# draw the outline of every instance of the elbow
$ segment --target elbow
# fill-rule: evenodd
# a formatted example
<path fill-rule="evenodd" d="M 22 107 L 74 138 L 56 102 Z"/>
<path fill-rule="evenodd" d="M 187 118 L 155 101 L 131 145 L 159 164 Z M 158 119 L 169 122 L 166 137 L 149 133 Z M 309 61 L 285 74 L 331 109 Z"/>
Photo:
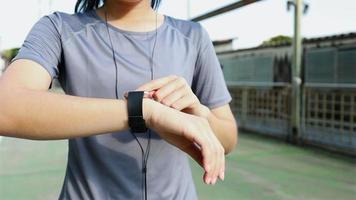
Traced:
<path fill-rule="evenodd" d="M 18 90 L 17 88 L 5 86 L 0 84 L 0 136 L 10 137 L 17 138 L 33 140 L 50 140 L 53 138 L 48 137 L 40 132 L 37 127 L 39 127 L 29 122 L 28 117 L 23 114 L 26 111 L 23 111 L 24 105 L 18 106 L 24 101 L 17 101 L 22 98 L 26 99 L 23 94 L 21 89 Z"/>
<path fill-rule="evenodd" d="M 236 122 L 234 120 L 233 124 L 234 124 L 232 129 L 231 134 L 229 141 L 230 141 L 228 145 L 225 148 L 225 155 L 227 155 L 234 151 L 238 143 L 238 127 Z"/>
<path fill-rule="evenodd" d="M 36 128 L 29 126 L 25 121 L 27 120 L 22 120 L 17 116 L 20 116 L 16 113 L 19 110 L 15 108 L 16 104 L 14 103 L 16 98 L 19 98 L 19 95 L 13 95 L 14 91 L 8 91 L 0 88 L 0 136 L 17 138 L 35 140 L 44 140 L 43 136 L 35 132 Z M 31 134 L 27 133 L 31 132 Z"/>
<path fill-rule="evenodd" d="M 1 83 L 0 86 L 0 136 L 20 138 L 27 139 L 25 134 L 23 134 L 24 130 L 22 128 L 24 123 L 20 122 L 25 120 L 19 120 L 19 105 L 17 100 L 21 98 L 27 98 L 22 95 L 18 89 L 14 87 L 10 87 L 9 85 Z"/>
<path fill-rule="evenodd" d="M 5 102 L 9 102 L 5 94 L 5 91 L 1 90 L 0 91 L 0 136 L 10 136 L 11 138 L 12 134 L 10 133 L 14 132 L 15 126 L 16 128 L 14 121 L 10 116 L 8 112 L 9 112 L 9 107 L 7 103 Z"/>
<path fill-rule="evenodd" d="M 12 122 L 13 121 L 9 120 L 6 116 L 3 116 L 3 114 L 0 114 L 0 136 L 12 137 L 12 135 L 11 133 L 15 132 L 14 131 L 14 127 L 15 127 Z"/>

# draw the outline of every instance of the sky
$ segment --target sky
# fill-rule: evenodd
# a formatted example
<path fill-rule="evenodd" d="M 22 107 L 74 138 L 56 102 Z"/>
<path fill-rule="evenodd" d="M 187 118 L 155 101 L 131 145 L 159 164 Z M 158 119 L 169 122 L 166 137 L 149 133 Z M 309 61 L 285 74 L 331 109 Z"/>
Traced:
<path fill-rule="evenodd" d="M 287 0 L 265 0 L 227 13 L 213 18 L 202 21 L 201 24 L 207 29 L 212 40 L 218 40 L 232 38 L 236 38 L 235 45 L 236 48 L 246 48 L 256 46 L 268 39 L 277 35 L 293 36 L 293 9 L 287 12 Z M 0 8 L 0 50 L 21 46 L 22 43 L 32 26 L 42 16 L 57 11 L 72 13 L 76 0 L 13 0 L 4 2 Z M 307 38 L 352 32 L 356 32 L 356 0 L 305 0 L 309 5 L 308 13 L 303 16 L 302 23 L 302 35 Z M 158 12 L 174 17 L 187 20 L 188 16 L 194 17 L 236 1 L 230 0 L 190 0 L 190 10 L 188 13 L 188 0 L 163 0 Z"/>

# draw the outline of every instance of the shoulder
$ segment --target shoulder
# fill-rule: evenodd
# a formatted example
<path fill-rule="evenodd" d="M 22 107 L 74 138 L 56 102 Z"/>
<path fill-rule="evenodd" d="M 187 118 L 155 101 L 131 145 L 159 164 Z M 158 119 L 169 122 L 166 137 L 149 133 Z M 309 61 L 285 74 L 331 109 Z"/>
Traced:
<path fill-rule="evenodd" d="M 171 16 L 167 16 L 169 19 L 169 24 L 173 27 L 177 29 L 181 32 L 187 35 L 188 35 L 191 33 L 197 33 L 203 29 L 203 28 L 200 23 L 195 22 L 193 21 L 181 19 L 176 18 Z"/>
<path fill-rule="evenodd" d="M 73 14 L 62 12 L 57 11 L 50 14 L 43 16 L 40 20 L 40 22 L 46 23 L 51 25 L 55 27 L 61 35 L 62 37 L 66 38 L 66 37 L 71 35 L 74 33 L 79 32 L 91 25 L 96 23 L 99 21 L 93 15 L 91 11 L 90 11 L 83 13 L 75 13 Z"/>
<path fill-rule="evenodd" d="M 169 25 L 176 31 L 188 39 L 194 42 L 198 47 L 202 45 L 202 43 L 207 42 L 211 42 L 209 35 L 207 31 L 200 23 L 188 20 L 179 19 L 171 16 L 167 16 L 169 20 Z"/>

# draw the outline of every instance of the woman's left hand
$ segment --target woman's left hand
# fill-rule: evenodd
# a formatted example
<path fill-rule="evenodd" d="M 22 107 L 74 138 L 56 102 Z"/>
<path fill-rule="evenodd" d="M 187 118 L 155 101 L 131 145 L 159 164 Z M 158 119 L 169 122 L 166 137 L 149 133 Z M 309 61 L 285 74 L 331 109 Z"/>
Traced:
<path fill-rule="evenodd" d="M 149 97 L 160 103 L 170 107 L 188 114 L 194 115 L 203 118 L 208 119 L 210 112 L 209 108 L 201 104 L 198 98 L 193 92 L 191 88 L 184 78 L 174 75 L 168 76 L 153 80 L 140 86 L 135 90 L 144 91 L 149 91 Z M 160 136 L 168 142 L 185 152 L 193 158 L 200 166 L 204 168 L 203 161 L 202 151 L 200 147 L 196 143 L 189 140 L 181 136 L 168 133 L 164 132 L 160 132 Z M 220 175 L 219 173 L 219 177 L 222 181 L 225 178 L 222 171 Z M 208 174 L 204 173 L 204 180 Z M 215 184 L 215 180 L 211 183 Z"/>
<path fill-rule="evenodd" d="M 199 100 L 193 92 L 187 82 L 184 78 L 176 75 L 172 75 L 156 79 L 142 85 L 135 90 L 154 91 L 152 95 L 153 99 L 165 105 L 186 113 L 191 114 L 202 117 L 206 117 L 209 111 L 207 107 L 201 104 Z"/>

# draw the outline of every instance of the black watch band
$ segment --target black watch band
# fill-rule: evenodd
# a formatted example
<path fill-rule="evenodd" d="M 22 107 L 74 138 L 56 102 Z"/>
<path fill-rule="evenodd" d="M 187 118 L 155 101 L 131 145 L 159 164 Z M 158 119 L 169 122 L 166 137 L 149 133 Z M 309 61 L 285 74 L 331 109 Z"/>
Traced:
<path fill-rule="evenodd" d="M 144 95 L 144 91 L 129 91 L 128 94 L 127 98 L 128 114 L 128 122 L 130 129 L 131 132 L 135 132 L 142 133 L 147 131 L 147 128 L 142 113 L 142 103 Z"/>

